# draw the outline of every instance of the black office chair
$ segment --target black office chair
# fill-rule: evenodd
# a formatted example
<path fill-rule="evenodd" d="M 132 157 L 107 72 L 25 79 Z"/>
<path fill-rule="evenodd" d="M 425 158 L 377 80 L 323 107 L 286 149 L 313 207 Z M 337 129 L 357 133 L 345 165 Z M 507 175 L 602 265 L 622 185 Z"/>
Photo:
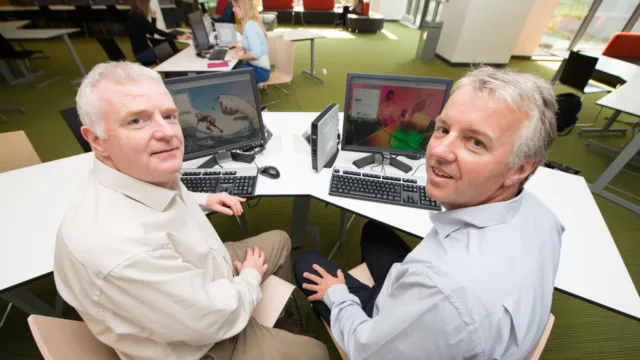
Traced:
<path fill-rule="evenodd" d="M 174 40 L 170 39 L 159 38 L 151 37 L 147 37 L 148 40 L 152 47 L 154 47 L 158 46 L 163 43 L 168 43 L 173 55 L 177 54 L 180 50 L 177 46 Z"/>
<path fill-rule="evenodd" d="M 34 76 L 35 74 L 31 72 L 31 68 L 29 60 L 34 54 L 44 53 L 40 50 L 16 50 L 10 42 L 0 33 L 0 60 L 4 60 L 8 62 L 14 62 L 18 67 L 25 77 L 30 78 Z"/>
<path fill-rule="evenodd" d="M 109 20 L 113 23 L 115 31 L 115 35 L 118 36 L 118 27 L 121 26 L 126 29 L 126 24 L 128 20 L 129 12 L 127 11 L 118 9 L 115 5 L 107 5 L 106 7 L 107 9 Z"/>
<path fill-rule="evenodd" d="M 74 107 L 63 109 L 59 111 L 64 120 L 85 153 L 93 151 L 90 145 L 84 138 L 80 130 L 82 126 L 82 123 L 79 118 L 76 107 Z"/>
<path fill-rule="evenodd" d="M 160 63 L 161 63 L 172 57 L 174 53 L 170 46 L 168 42 L 165 41 L 153 47 L 153 50 L 159 62 Z"/>
<path fill-rule="evenodd" d="M 606 86 L 602 86 L 590 81 L 592 77 L 599 59 L 586 54 L 574 51 L 571 51 L 568 58 L 565 61 L 559 80 L 560 83 L 573 89 L 583 94 L 582 97 L 587 94 L 602 92 L 609 92 L 613 90 L 612 88 Z"/>
<path fill-rule="evenodd" d="M 100 26 L 105 37 L 107 36 L 106 31 L 102 22 L 102 19 L 99 12 L 93 10 L 92 6 L 88 5 L 84 5 L 82 6 L 75 6 L 75 13 L 73 13 L 73 17 L 76 23 L 81 23 L 85 33 L 85 37 L 89 39 L 89 34 L 87 25 L 98 23 Z"/>
<path fill-rule="evenodd" d="M 125 55 L 119 46 L 113 38 L 95 38 L 98 42 L 111 61 L 126 61 L 127 59 Z"/>

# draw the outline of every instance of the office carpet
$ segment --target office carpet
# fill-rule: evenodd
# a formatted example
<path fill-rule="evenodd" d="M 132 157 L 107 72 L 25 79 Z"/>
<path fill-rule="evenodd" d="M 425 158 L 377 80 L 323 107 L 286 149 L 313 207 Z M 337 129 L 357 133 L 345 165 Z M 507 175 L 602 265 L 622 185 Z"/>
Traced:
<path fill-rule="evenodd" d="M 330 102 L 343 104 L 346 72 L 366 72 L 431 76 L 458 79 L 467 69 L 450 67 L 437 59 L 426 64 L 413 59 L 420 32 L 394 23 L 387 23 L 383 34 L 352 34 L 329 28 L 321 29 L 329 38 L 316 41 L 316 70 L 325 80 L 324 85 L 301 74 L 301 70 L 309 67 L 309 42 L 296 43 L 295 74 L 290 97 L 273 87 L 263 95 L 262 104 L 278 101 L 268 107 L 269 111 L 319 111 Z M 78 71 L 64 44 L 60 42 L 25 42 L 27 48 L 44 50 L 52 58 L 33 61 L 34 66 L 47 72 L 37 80 L 42 81 L 58 76 L 57 80 L 41 88 L 33 88 L 37 82 L 10 87 L 0 83 L 0 107 L 19 106 L 29 109 L 27 114 L 8 114 L 9 124 L 0 123 L 0 132 L 24 130 L 44 162 L 79 154 L 81 150 L 57 111 L 74 104 L 75 89 L 69 82 L 78 76 Z M 628 318 L 556 291 L 552 311 L 556 317 L 556 322 L 543 355 L 543 359 L 637 359 L 640 353 L 640 322 Z M 597 202 L 635 284 L 640 284 L 640 219 L 624 208 L 596 196 Z M 557 139 L 550 154 L 550 159 L 580 169 L 587 181 L 593 182 L 612 160 L 610 156 L 584 146 L 588 138 L 577 136 L 575 130 L 571 135 Z M 41 358 L 29 331 L 25 313 L 14 307 L 0 331 L 0 359 L 36 359 Z M 275 228 L 286 228 L 290 224 L 291 198 L 264 198 L 256 209 L 247 209 L 251 233 L 255 234 Z M 339 210 L 313 200 L 309 225 L 319 228 L 321 240 L 320 251 L 327 256 L 338 236 Z M 357 265 L 360 255 L 358 243 L 360 230 L 366 219 L 356 217 L 348 231 L 347 240 L 334 259 L 346 269 Z M 87 69 L 107 59 L 95 40 L 79 38 L 72 41 Z M 303 321 L 314 334 L 329 347 L 333 359 L 339 358 L 325 329 L 309 311 L 308 302 L 298 294 Z M 214 214 L 210 220 L 225 241 L 239 240 L 243 237 L 235 219 Z M 550 79 L 559 63 L 512 60 L 509 65 L 521 71 L 534 73 Z M 36 294 L 53 304 L 55 295 L 53 282 L 50 276 L 26 285 Z M 599 109 L 595 104 L 600 95 L 585 96 L 579 123 L 591 123 Z M 623 171 L 613 182 L 614 186 L 640 195 L 637 177 Z M 603 136 L 600 142 L 619 147 L 631 138 L 627 136 Z M 42 209 L 33 213 L 34 227 L 45 214 L 47 204 L 43 203 Z M 128 56 L 132 59 L 127 40 L 121 37 L 118 42 Z M 609 111 L 605 110 L 596 123 L 599 127 Z M 66 309 L 66 315 L 72 319 L 76 316 L 72 309 Z M 404 236 L 411 244 L 416 245 L 419 239 Z M 7 304 L 0 300 L 0 316 Z M 557 92 L 569 91 L 559 86 Z M 623 115 L 622 120 L 635 120 Z"/>

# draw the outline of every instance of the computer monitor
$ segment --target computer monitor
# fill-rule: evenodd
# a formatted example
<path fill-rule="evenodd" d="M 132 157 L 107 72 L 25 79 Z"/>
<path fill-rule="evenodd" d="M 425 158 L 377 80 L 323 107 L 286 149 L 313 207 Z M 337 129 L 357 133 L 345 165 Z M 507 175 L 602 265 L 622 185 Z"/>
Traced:
<path fill-rule="evenodd" d="M 225 23 L 220 23 L 216 22 L 215 25 L 217 42 L 219 47 L 227 48 L 231 45 L 235 44 L 238 42 L 235 28 L 235 24 Z"/>
<path fill-rule="evenodd" d="M 411 171 L 411 167 L 392 156 L 423 157 L 426 151 L 427 144 L 434 130 L 434 120 L 441 112 L 449 96 L 453 82 L 451 79 L 356 73 L 347 73 L 347 79 L 343 126 L 342 150 L 371 153 L 371 155 L 355 161 L 354 165 L 359 168 L 375 163 L 390 164 L 405 172 Z"/>
<path fill-rule="evenodd" d="M 188 14 L 188 24 L 191 28 L 192 32 L 193 43 L 198 54 L 206 50 L 210 47 L 210 43 L 208 34 L 205 26 L 202 12 L 198 11 Z"/>
<path fill-rule="evenodd" d="M 259 104 L 259 93 L 255 84 L 254 73 L 250 68 L 225 72 L 220 72 L 194 76 L 168 79 L 164 81 L 179 111 L 179 122 L 183 131 L 185 149 L 184 161 L 214 155 L 206 167 L 229 160 L 231 155 L 229 151 L 265 145 L 265 130 Z"/>

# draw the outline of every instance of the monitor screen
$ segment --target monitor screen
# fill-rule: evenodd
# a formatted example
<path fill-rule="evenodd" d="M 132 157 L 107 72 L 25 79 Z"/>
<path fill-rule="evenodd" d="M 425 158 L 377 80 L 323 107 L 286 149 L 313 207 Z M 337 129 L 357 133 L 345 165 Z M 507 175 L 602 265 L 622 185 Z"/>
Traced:
<path fill-rule="evenodd" d="M 204 22 L 203 15 L 199 10 L 188 15 L 188 23 L 192 31 L 193 43 L 197 52 L 201 52 L 207 50 L 210 44 L 208 34 Z"/>
<path fill-rule="evenodd" d="M 183 132 L 185 147 L 184 160 L 188 160 L 252 146 L 258 146 L 265 143 L 265 133 L 259 105 L 259 96 L 252 69 L 244 69 L 232 71 L 170 79 L 165 80 L 165 84 L 179 110 L 179 121 Z"/>
<path fill-rule="evenodd" d="M 395 155 L 425 155 L 427 144 L 434 130 L 434 120 L 441 112 L 449 96 L 452 85 L 452 79 L 429 78 L 389 75 L 348 73 L 343 126 L 342 150 L 379 153 Z"/>

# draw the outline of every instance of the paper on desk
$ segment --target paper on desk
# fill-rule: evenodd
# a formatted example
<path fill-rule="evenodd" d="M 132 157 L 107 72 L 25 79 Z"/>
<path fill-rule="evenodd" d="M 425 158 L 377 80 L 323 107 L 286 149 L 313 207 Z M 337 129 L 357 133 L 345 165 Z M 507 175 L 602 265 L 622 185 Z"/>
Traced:
<path fill-rule="evenodd" d="M 273 327 L 295 287 L 295 286 L 277 277 L 272 275 L 263 282 L 261 286 L 262 297 L 260 301 L 257 305 L 254 311 L 253 316 L 258 322 L 264 326 L 271 328 Z"/>

